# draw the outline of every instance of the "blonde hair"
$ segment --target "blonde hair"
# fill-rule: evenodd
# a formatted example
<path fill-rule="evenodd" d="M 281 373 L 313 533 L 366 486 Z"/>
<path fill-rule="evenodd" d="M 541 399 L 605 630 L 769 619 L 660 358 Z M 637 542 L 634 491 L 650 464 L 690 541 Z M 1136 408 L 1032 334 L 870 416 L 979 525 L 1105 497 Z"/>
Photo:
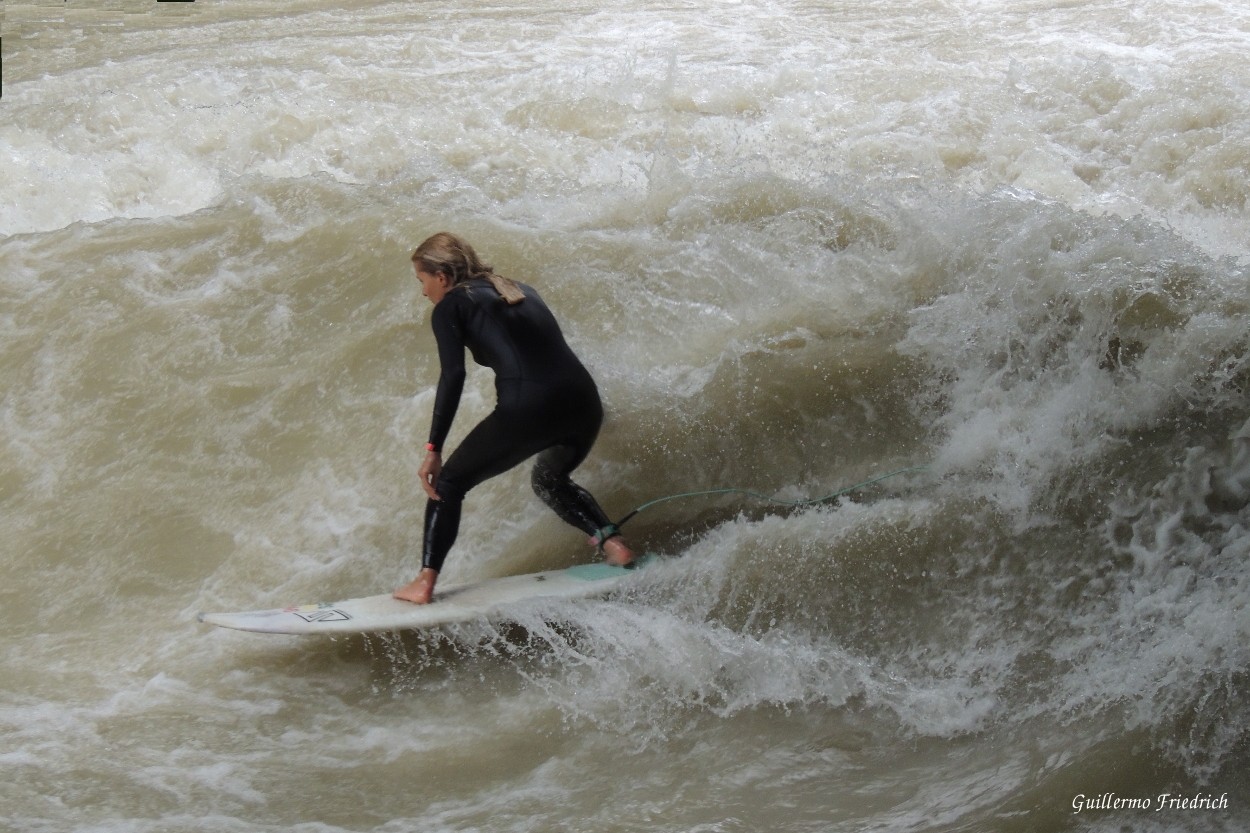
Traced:
<path fill-rule="evenodd" d="M 438 232 L 422 242 L 413 253 L 411 260 L 420 270 L 429 274 L 441 274 L 447 276 L 455 287 L 473 278 L 484 278 L 489 280 L 500 296 L 509 304 L 518 304 L 526 298 L 520 287 L 511 279 L 495 274 L 491 266 L 482 263 L 475 251 L 468 242 L 449 232 Z"/>

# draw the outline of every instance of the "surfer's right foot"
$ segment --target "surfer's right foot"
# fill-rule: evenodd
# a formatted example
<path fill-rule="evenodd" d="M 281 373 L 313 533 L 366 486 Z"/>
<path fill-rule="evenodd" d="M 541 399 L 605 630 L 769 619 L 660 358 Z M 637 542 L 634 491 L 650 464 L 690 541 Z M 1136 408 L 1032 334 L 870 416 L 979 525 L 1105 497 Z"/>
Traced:
<path fill-rule="evenodd" d="M 607 539 L 601 545 L 604 555 L 604 560 L 608 565 L 625 567 L 631 565 L 635 560 L 635 555 L 621 537 L 617 535 Z"/>
<path fill-rule="evenodd" d="M 438 572 L 430 568 L 423 568 L 415 580 L 393 592 L 393 598 L 417 604 L 427 604 L 431 601 L 438 574 Z"/>

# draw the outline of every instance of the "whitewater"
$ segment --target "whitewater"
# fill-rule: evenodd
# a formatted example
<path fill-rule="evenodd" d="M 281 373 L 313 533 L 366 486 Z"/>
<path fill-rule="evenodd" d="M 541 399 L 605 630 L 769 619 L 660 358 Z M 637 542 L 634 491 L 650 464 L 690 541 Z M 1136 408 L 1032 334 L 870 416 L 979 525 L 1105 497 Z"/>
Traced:
<path fill-rule="evenodd" d="M 1245 831 L 1250 818 L 1250 8 L 1232 0 L 1020 0 L 485 2 L 7 0 L 2 7 L 0 128 L 0 829 L 26 833 L 368 833 L 438 832 Z M 667 558 L 603 599 L 546 602 L 432 631 L 331 638 L 243 634 L 197 623 L 199 611 L 261 608 L 387 592 L 416 574 L 424 501 L 417 477 L 439 370 L 425 302 L 408 260 L 413 247 L 441 229 L 461 233 L 502 273 L 537 286 L 601 388 L 608 419 L 578 478 L 616 518 L 649 503 L 625 528 L 634 545 Z M 595 554 L 536 499 L 521 467 L 471 493 L 445 584 L 584 564 Z M 471 371 L 450 446 L 493 406 L 492 374 Z M 666 495 L 744 488 L 797 506 L 727 492 L 650 504 Z"/>

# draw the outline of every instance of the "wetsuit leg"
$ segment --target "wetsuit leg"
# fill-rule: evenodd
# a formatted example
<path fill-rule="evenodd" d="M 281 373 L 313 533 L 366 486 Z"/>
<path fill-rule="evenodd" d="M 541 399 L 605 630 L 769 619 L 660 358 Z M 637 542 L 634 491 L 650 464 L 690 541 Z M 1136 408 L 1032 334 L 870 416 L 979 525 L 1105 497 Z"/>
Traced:
<path fill-rule="evenodd" d="M 597 438 L 604 411 L 592 382 L 556 391 L 526 384 L 509 385 L 500 390 L 500 405 L 467 435 L 445 464 L 435 487 L 442 500 L 427 503 L 422 565 L 439 571 L 457 536 L 464 495 L 487 479 L 505 472 L 541 451 L 531 479 L 536 494 L 565 521 L 591 535 L 611 522 L 592 496 L 568 477 L 586 457 Z"/>
<path fill-rule="evenodd" d="M 562 419 L 554 425 L 554 441 L 548 442 L 537 458 L 531 476 L 533 490 L 562 520 L 591 536 L 612 523 L 592 495 L 571 479 L 570 475 L 587 457 L 597 438 L 603 419 L 602 405 L 593 382 L 587 379 L 587 383 L 576 387 L 563 397 Z"/>
<path fill-rule="evenodd" d="M 436 500 L 428 499 L 426 504 L 424 531 L 422 566 L 440 571 L 447 554 L 455 542 L 460 524 L 462 500 Z"/>
<path fill-rule="evenodd" d="M 497 409 L 489 415 L 470 432 L 447 460 L 435 485 L 440 501 L 429 500 L 426 507 L 422 565 L 439 571 L 458 534 L 464 497 L 472 489 L 491 477 L 501 474 L 522 462 L 538 450 L 533 443 L 516 443 L 515 420 Z"/>
<path fill-rule="evenodd" d="M 565 522 L 591 535 L 611 524 L 610 520 L 592 495 L 569 477 L 572 470 L 582 462 L 589 450 L 590 443 L 574 445 L 558 445 L 544 451 L 539 455 L 532 472 L 531 483 L 536 494 Z"/>

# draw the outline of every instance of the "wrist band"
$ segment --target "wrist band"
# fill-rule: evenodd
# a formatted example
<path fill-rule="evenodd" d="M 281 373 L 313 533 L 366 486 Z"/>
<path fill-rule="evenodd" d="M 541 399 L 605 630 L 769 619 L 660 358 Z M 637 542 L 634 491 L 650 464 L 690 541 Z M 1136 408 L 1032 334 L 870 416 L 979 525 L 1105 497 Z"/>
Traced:
<path fill-rule="evenodd" d="M 430 442 L 425 445 L 427 451 L 431 452 L 438 453 L 438 450 L 434 443 Z"/>

